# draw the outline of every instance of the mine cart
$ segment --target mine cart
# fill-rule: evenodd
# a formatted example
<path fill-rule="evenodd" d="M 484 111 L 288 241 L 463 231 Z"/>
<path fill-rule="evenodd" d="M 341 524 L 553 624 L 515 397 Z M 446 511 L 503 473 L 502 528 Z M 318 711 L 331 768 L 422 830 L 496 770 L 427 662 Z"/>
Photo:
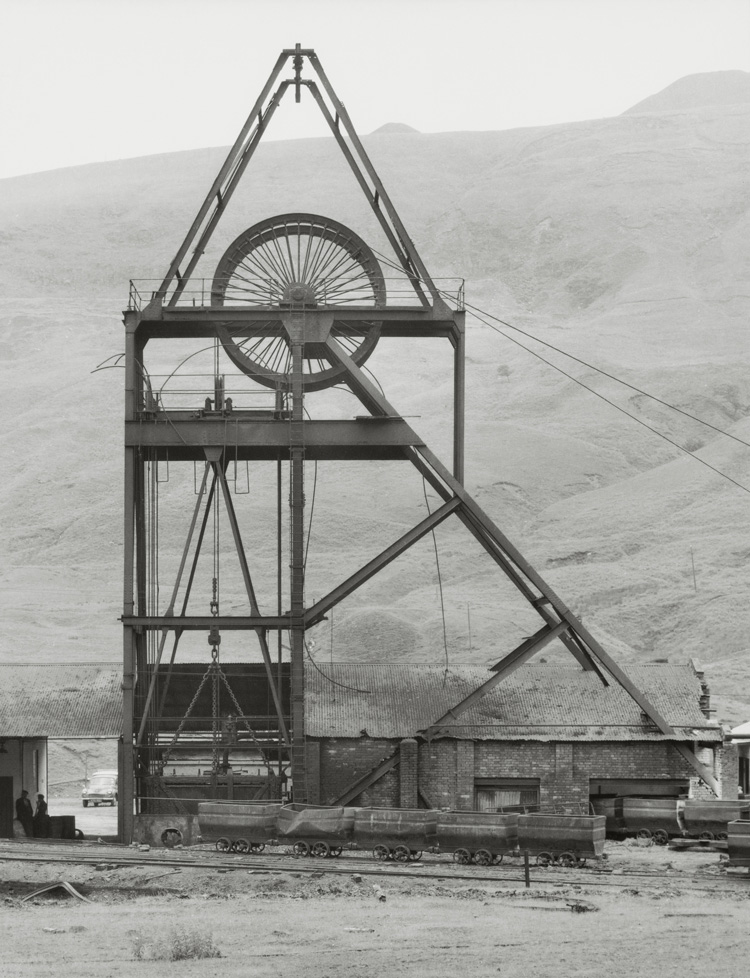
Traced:
<path fill-rule="evenodd" d="M 728 823 L 735 820 L 750 819 L 750 800 L 711 800 L 693 799 L 678 803 L 678 819 L 681 818 L 688 835 L 708 840 L 716 839 L 725 840 L 728 836 Z"/>
<path fill-rule="evenodd" d="M 295 854 L 324 857 L 340 855 L 344 847 L 352 845 L 355 814 L 359 809 L 351 807 L 317 807 L 295 803 L 283 806 L 278 815 L 278 834 L 279 842 L 291 845 Z"/>
<path fill-rule="evenodd" d="M 602 815 L 572 815 L 536 813 L 518 815 L 518 844 L 520 849 L 536 856 L 536 860 L 539 865 L 554 863 L 564 866 L 584 866 L 588 858 L 599 858 L 603 853 L 606 830 L 606 818 Z"/>
<path fill-rule="evenodd" d="M 204 842 L 213 842 L 218 851 L 230 851 L 242 853 L 261 853 L 266 845 L 275 843 L 277 834 L 277 819 L 282 803 L 222 802 L 213 802 L 202 802 L 198 804 L 198 816 L 200 831 Z"/>
<path fill-rule="evenodd" d="M 729 860 L 727 865 L 731 867 L 746 867 L 750 873 L 750 819 L 745 818 L 729 822 L 727 826 L 728 840 L 728 852 Z"/>
<path fill-rule="evenodd" d="M 517 848 L 518 844 L 518 814 L 509 814 L 469 811 L 440 811 L 437 818 L 437 833 L 440 852 L 452 852 L 455 861 L 464 864 L 472 862 L 481 865 L 501 864 L 504 854 Z"/>
<path fill-rule="evenodd" d="M 419 859 L 425 850 L 434 850 L 437 846 L 437 811 L 418 809 L 388 809 L 364 808 L 358 810 L 355 817 L 354 838 L 358 847 L 362 849 L 371 849 L 374 857 L 381 860 L 392 859 L 403 862 Z"/>
<path fill-rule="evenodd" d="M 614 798 L 592 799 L 592 806 L 595 814 L 606 815 L 607 833 L 611 836 L 634 835 L 641 839 L 650 840 L 659 845 L 666 845 L 670 837 L 683 835 L 684 831 L 678 820 L 677 810 L 678 802 L 676 798 L 664 798 L 630 797 L 624 796 Z"/>

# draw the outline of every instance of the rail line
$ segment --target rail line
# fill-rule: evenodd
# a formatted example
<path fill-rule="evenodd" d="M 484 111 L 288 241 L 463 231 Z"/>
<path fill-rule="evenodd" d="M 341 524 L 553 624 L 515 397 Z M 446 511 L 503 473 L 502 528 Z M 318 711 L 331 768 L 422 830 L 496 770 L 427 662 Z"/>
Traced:
<path fill-rule="evenodd" d="M 0 845 L 0 861 L 22 862 L 67 865 L 80 864 L 89 865 L 112 864 L 112 869 L 144 866 L 163 867 L 176 870 L 201 869 L 232 871 L 254 871 L 301 876 L 350 876 L 354 873 L 379 879 L 398 878 L 436 882 L 467 882 L 477 884 L 525 884 L 523 866 L 509 865 L 507 869 L 520 870 L 520 875 L 491 872 L 479 867 L 469 872 L 456 872 L 453 864 L 411 863 L 406 869 L 397 864 L 373 864 L 369 857 L 352 852 L 338 860 L 311 859 L 283 853 L 247 856 L 233 855 L 229 857 L 207 850 L 158 850 L 147 853 L 119 846 L 74 843 L 45 845 L 17 844 Z M 708 873 L 672 874 L 646 871 L 586 869 L 565 870 L 532 866 L 529 886 L 558 888 L 573 886 L 624 889 L 655 889 L 671 886 L 696 892 L 727 893 L 748 890 L 750 875 L 716 876 Z"/>

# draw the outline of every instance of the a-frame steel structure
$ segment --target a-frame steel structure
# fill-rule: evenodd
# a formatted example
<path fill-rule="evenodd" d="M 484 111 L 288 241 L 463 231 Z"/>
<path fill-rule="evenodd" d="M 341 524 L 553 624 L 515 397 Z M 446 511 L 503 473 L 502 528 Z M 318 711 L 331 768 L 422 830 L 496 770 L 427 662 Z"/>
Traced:
<path fill-rule="evenodd" d="M 659 731 L 669 736 L 671 727 L 464 488 L 464 313 L 459 300 L 438 288 L 422 261 L 314 51 L 298 47 L 283 51 L 163 280 L 145 292 L 134 284 L 125 317 L 126 341 L 124 653 L 124 714 L 121 805 L 122 835 L 130 837 L 133 796 L 142 811 L 181 735 L 189 732 L 196 746 L 210 746 L 214 760 L 207 784 L 216 794 L 229 752 L 240 743 L 256 748 L 266 761 L 273 753 L 279 775 L 290 768 L 295 800 L 306 801 L 304 749 L 304 663 L 306 630 L 320 622 L 329 610 L 450 516 L 460 521 L 539 616 L 539 630 L 501 658 L 485 683 L 425 731 L 426 737 L 445 728 L 482 695 L 555 639 L 559 639 L 585 670 L 593 670 L 603 683 L 620 682 Z M 393 300 L 373 252 L 357 234 L 335 221 L 312 214 L 286 214 L 254 224 L 227 248 L 207 288 L 195 271 L 275 111 L 288 91 L 313 97 L 389 243 L 410 297 Z M 310 607 L 305 604 L 305 461 L 395 459 L 411 463 L 442 500 L 441 506 Z M 380 337 L 445 337 L 453 347 L 453 455 L 450 467 L 442 463 L 366 374 L 362 366 Z M 260 609 L 228 478 L 229 465 L 264 460 L 289 465 L 289 606 L 282 608 L 281 593 L 272 614 Z M 145 365 L 148 344 L 154 340 L 211 343 L 253 384 L 274 391 L 273 411 L 242 410 L 229 403 L 217 368 L 211 397 L 189 409 L 168 409 L 153 388 Z M 189 463 L 202 470 L 179 568 L 168 600 L 162 601 L 154 586 L 155 555 L 158 551 L 158 514 L 149 495 L 160 465 Z M 188 601 L 200 549 L 221 501 L 231 532 L 245 590 L 245 614 L 225 614 L 215 596 L 208 615 L 188 614 Z M 253 674 L 272 706 L 273 747 L 251 707 L 252 693 L 242 693 L 218 662 L 221 634 L 231 631 L 256 635 L 263 661 Z M 169 724 L 164 723 L 180 638 L 191 631 L 207 634 L 212 655 L 205 671 L 195 668 L 189 697 L 176 698 Z M 304 397 L 335 384 L 347 386 L 367 413 L 351 420 L 306 420 Z M 688 748 L 681 749 L 693 769 L 710 784 L 714 779 Z M 290 657 L 273 661 L 272 646 L 288 633 Z M 216 701 L 223 689 L 230 715 L 216 715 Z M 372 784 L 387 764 L 362 780 Z"/>

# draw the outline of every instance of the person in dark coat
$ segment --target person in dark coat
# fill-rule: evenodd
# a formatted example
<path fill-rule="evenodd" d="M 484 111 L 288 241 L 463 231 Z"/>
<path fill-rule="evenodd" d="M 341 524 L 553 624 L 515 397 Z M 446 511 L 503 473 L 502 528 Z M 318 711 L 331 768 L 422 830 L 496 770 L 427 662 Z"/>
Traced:
<path fill-rule="evenodd" d="M 34 836 L 42 838 L 47 838 L 49 834 L 49 825 L 50 819 L 47 813 L 48 807 L 43 794 L 39 793 L 37 796 L 36 810 L 33 818 Z"/>
<path fill-rule="evenodd" d="M 20 796 L 15 803 L 16 817 L 21 824 L 27 837 L 33 837 L 34 833 L 33 824 L 33 807 L 31 801 L 28 796 L 28 791 L 23 789 Z"/>

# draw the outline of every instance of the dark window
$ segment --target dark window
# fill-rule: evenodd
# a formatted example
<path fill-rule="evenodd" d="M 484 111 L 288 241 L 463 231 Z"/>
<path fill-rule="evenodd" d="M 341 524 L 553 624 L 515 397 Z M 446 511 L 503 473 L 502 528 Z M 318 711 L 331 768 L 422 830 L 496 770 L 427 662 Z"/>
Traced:
<path fill-rule="evenodd" d="M 521 811 L 538 809 L 540 804 L 540 791 L 538 779 L 483 779 L 475 781 L 475 804 L 476 810 L 489 812 L 502 811 Z"/>

